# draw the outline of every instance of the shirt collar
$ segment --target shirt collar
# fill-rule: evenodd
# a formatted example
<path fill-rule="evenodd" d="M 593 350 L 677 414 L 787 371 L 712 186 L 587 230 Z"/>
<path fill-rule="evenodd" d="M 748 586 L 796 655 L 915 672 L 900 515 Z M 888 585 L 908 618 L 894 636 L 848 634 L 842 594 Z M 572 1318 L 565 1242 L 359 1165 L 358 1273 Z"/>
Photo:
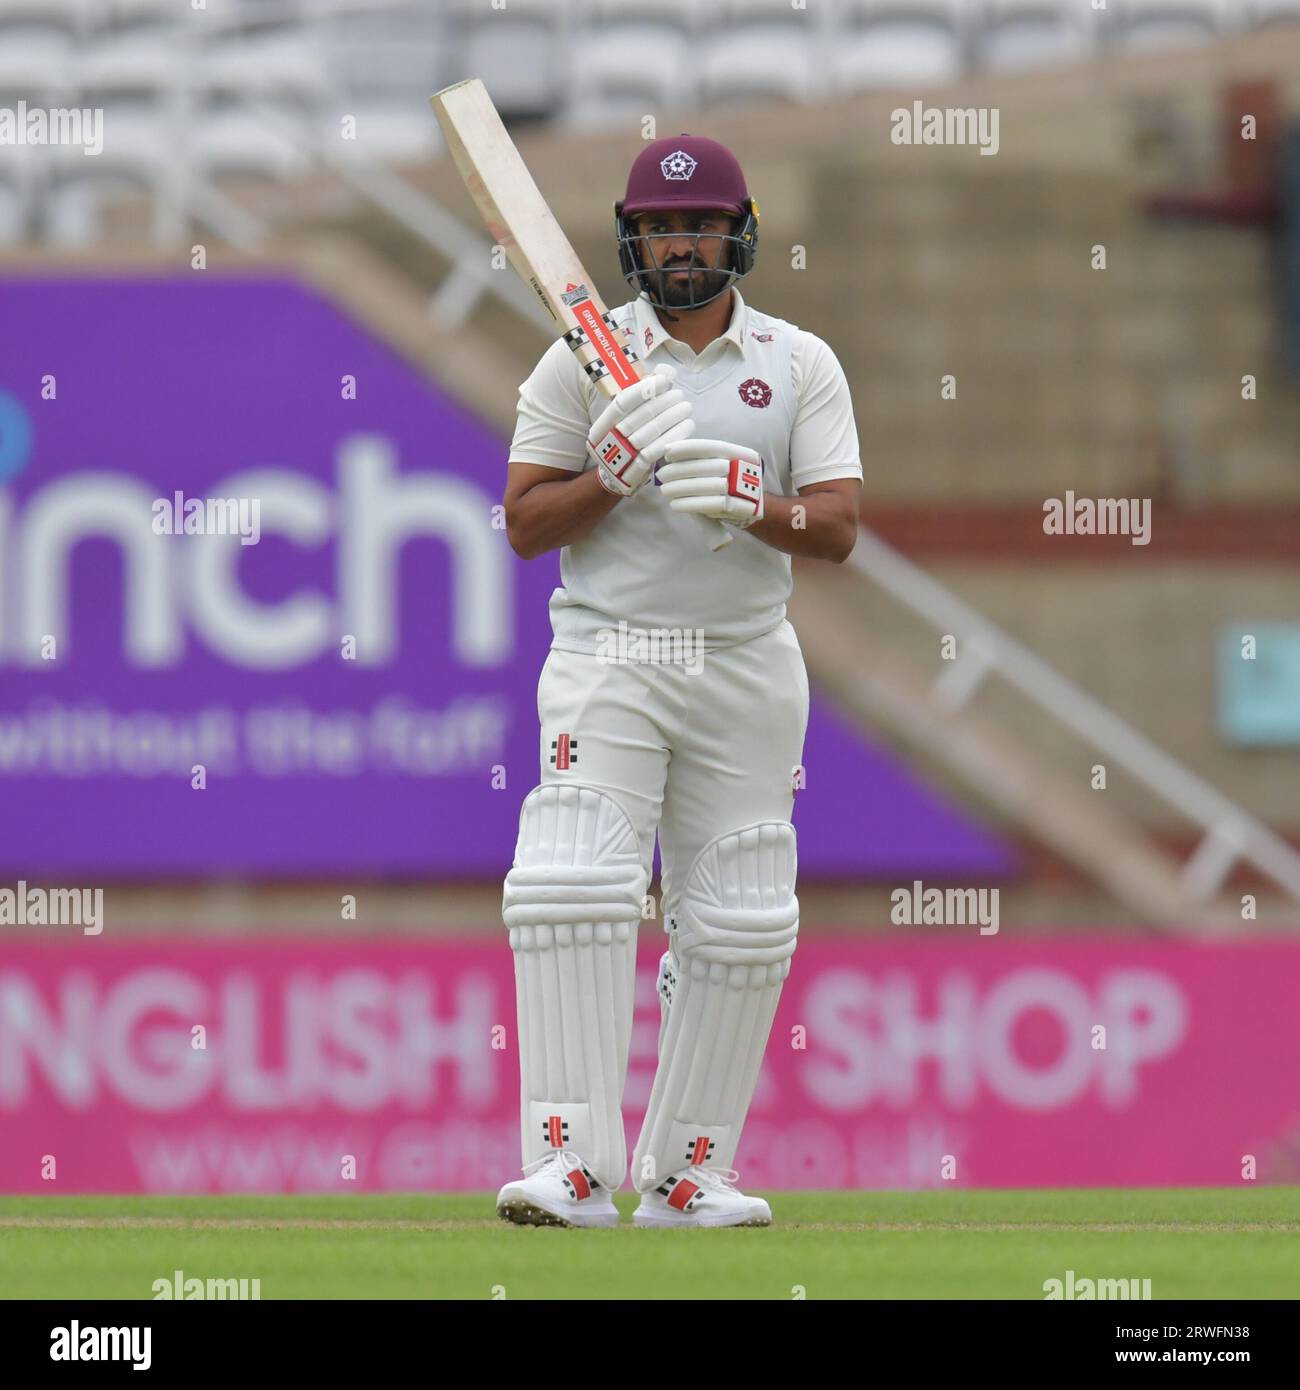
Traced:
<path fill-rule="evenodd" d="M 675 341 L 660 323 L 655 308 L 643 293 L 634 302 L 638 354 L 645 358 L 664 341 Z M 733 285 L 731 289 L 733 304 L 731 319 L 721 338 L 733 342 L 744 356 L 744 345 L 745 305 L 739 289 Z"/>

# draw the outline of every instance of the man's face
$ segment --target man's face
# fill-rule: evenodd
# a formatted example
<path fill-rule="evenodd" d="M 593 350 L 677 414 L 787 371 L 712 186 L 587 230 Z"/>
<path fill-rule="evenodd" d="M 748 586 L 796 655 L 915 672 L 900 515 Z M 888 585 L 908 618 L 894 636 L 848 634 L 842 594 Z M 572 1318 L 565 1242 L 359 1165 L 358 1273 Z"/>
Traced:
<path fill-rule="evenodd" d="M 727 285 L 729 278 L 726 270 L 729 244 L 721 238 L 734 231 L 734 216 L 722 210 L 676 211 L 640 213 L 633 221 L 633 233 L 651 239 L 635 244 L 644 250 L 641 263 L 659 268 L 657 298 L 666 305 L 683 306 L 711 298 Z M 677 267 L 695 267 L 690 275 Z"/>

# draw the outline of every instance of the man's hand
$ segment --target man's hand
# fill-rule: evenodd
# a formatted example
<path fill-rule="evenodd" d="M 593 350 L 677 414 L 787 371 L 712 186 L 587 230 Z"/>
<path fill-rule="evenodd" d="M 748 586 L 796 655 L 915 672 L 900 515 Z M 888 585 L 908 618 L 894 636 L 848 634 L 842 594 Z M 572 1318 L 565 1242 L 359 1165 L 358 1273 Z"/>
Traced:
<path fill-rule="evenodd" d="M 761 455 L 747 447 L 719 440 L 686 439 L 667 445 L 657 475 L 665 496 L 673 510 L 695 513 L 747 529 L 764 517 L 764 473 Z"/>
<path fill-rule="evenodd" d="M 599 480 L 609 493 L 624 497 L 632 495 L 646 482 L 669 444 L 686 438 L 694 429 L 690 406 L 680 388 L 669 389 L 676 369 L 670 364 L 660 364 L 643 380 L 623 389 L 611 400 L 592 426 L 588 436 L 588 450 L 595 462 Z"/>

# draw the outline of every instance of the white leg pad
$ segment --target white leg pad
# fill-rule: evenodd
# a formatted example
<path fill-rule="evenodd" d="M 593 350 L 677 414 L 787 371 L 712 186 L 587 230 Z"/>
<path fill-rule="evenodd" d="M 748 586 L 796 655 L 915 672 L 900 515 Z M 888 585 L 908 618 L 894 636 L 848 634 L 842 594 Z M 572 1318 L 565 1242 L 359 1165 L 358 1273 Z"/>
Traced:
<path fill-rule="evenodd" d="M 522 1152 L 524 1168 L 556 1149 L 578 1154 L 601 1183 L 615 1191 L 626 1178 L 626 1144 L 621 1105 L 627 1070 L 633 1008 L 637 927 L 643 912 L 647 880 L 633 826 L 621 806 L 599 789 L 573 784 L 535 787 L 523 803 L 515 860 L 504 884 L 503 915 L 514 954 L 520 1055 Z"/>
<path fill-rule="evenodd" d="M 799 908 L 794 890 L 797 870 L 795 831 L 790 822 L 764 822 L 717 838 L 698 855 L 687 878 L 670 931 L 670 952 L 660 971 L 660 994 L 667 1003 L 657 1070 L 641 1135 L 634 1152 L 632 1178 L 637 1191 L 648 1191 L 691 1164 L 731 1168 L 797 937 Z"/>

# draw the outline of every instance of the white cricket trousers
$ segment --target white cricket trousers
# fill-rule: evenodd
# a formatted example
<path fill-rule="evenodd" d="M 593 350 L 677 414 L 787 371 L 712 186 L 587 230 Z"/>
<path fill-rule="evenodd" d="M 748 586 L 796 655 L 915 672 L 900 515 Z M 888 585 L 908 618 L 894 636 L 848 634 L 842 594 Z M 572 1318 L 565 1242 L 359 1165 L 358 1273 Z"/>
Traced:
<path fill-rule="evenodd" d="M 649 876 L 658 831 L 665 925 L 699 852 L 717 837 L 760 821 L 791 821 L 796 771 L 801 764 L 808 717 L 809 687 L 802 653 L 793 626 L 786 620 L 758 638 L 701 655 L 691 664 L 616 663 L 595 654 L 552 649 L 544 664 L 538 684 L 542 784 L 579 784 L 603 789 L 629 816 Z"/>

